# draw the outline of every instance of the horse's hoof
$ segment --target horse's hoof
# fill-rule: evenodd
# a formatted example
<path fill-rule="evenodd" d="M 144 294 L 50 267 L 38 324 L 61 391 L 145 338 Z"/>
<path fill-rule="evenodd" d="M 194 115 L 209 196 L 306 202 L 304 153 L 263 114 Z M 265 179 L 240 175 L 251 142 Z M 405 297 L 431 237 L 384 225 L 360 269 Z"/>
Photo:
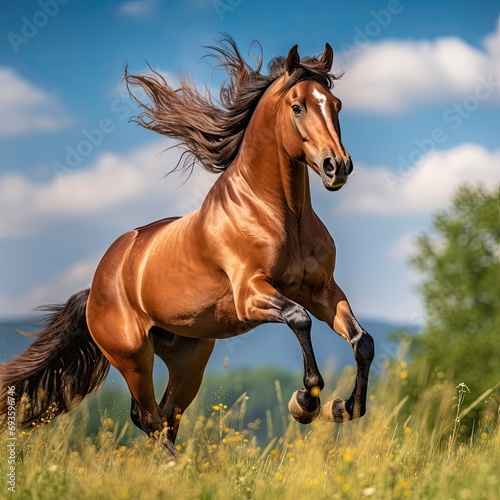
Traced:
<path fill-rule="evenodd" d="M 174 461 L 179 457 L 179 453 L 170 439 L 168 435 L 168 427 L 161 431 L 157 431 L 150 436 L 156 440 L 156 445 L 164 450 L 170 460 L 170 461 Z"/>
<path fill-rule="evenodd" d="M 298 422 L 302 424 L 308 424 L 315 420 L 320 413 L 321 407 L 319 398 L 317 398 L 317 406 L 314 410 L 309 411 L 302 406 L 299 402 L 298 397 L 299 393 L 305 394 L 308 392 L 303 389 L 298 390 L 293 393 L 288 405 L 290 413 L 294 419 Z"/>
<path fill-rule="evenodd" d="M 338 423 L 343 423 L 352 420 L 352 417 L 346 409 L 345 405 L 345 401 L 340 399 L 333 399 L 321 407 L 321 417 L 328 421 L 332 421 Z"/>
<path fill-rule="evenodd" d="M 163 447 L 167 455 L 170 459 L 169 465 L 172 461 L 174 462 L 179 457 L 179 453 L 175 447 L 171 442 L 170 440 L 166 440 L 163 444 Z"/>

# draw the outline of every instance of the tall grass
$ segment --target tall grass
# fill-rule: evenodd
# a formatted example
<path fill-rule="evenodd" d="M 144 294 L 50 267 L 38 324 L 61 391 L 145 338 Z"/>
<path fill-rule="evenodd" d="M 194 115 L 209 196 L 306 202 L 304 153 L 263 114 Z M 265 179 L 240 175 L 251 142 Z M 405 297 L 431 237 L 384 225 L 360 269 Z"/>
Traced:
<path fill-rule="evenodd" d="M 59 417 L 51 424 L 28 433 L 20 434 L 17 441 L 16 498 L 25 499 L 147 499 L 188 499 L 295 498 L 307 496 L 314 498 L 359 498 L 498 499 L 500 489 L 500 436 L 498 415 L 480 428 L 466 441 L 459 439 L 459 418 L 468 408 L 459 394 L 446 384 L 430 387 L 423 393 L 418 406 L 412 407 L 399 390 L 407 372 L 402 368 L 383 375 L 371 393 L 367 415 L 360 420 L 340 425 L 318 420 L 307 427 L 294 422 L 281 410 L 288 423 L 286 431 L 281 435 L 274 435 L 272 428 L 267 430 L 268 442 L 258 445 L 255 433 L 258 426 L 266 426 L 266 415 L 262 420 L 245 423 L 246 393 L 231 405 L 217 401 L 210 402 L 211 414 L 205 417 L 199 403 L 184 415 L 178 442 L 180 458 L 174 463 L 150 440 L 140 435 L 131 435 L 129 422 L 122 424 L 104 415 L 98 435 L 87 437 L 84 430 L 88 417 L 85 408 L 76 413 Z M 352 382 L 352 373 L 347 372 L 341 381 L 341 390 Z M 7 464 L 3 459 L 1 475 L 6 478 Z M 4 482 L 0 496 L 7 498 L 7 487 Z"/>

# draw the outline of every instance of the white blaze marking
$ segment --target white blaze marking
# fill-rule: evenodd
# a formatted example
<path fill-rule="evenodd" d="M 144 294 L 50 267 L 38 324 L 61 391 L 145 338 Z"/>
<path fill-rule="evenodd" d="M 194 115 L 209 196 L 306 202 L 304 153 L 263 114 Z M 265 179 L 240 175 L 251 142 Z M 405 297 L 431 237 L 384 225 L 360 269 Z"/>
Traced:
<path fill-rule="evenodd" d="M 339 151 L 343 151 L 343 146 L 342 146 L 334 123 L 332 120 L 331 116 L 327 116 L 326 104 L 327 102 L 327 97 L 317 89 L 315 87 L 312 92 L 313 96 L 316 98 L 326 122 L 327 128 L 331 135 L 338 150 Z"/>
<path fill-rule="evenodd" d="M 327 99 L 325 95 L 320 92 L 315 88 L 314 88 L 312 93 L 317 100 L 319 105 L 320 105 L 321 111 L 325 119 L 326 120 L 327 120 L 326 109 L 326 103 Z"/>

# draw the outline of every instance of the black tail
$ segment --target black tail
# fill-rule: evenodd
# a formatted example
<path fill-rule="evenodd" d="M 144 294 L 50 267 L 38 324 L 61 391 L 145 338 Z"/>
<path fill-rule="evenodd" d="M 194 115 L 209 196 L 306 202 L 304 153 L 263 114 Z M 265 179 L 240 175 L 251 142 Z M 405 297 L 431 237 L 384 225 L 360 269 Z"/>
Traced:
<path fill-rule="evenodd" d="M 49 421 L 57 415 L 68 411 L 86 396 L 97 389 L 103 382 L 109 370 L 109 363 L 91 337 L 86 321 L 86 306 L 90 290 L 86 289 L 75 294 L 63 305 L 48 306 L 39 308 L 48 313 L 44 329 L 33 343 L 14 361 L 0 365 L 0 428 L 7 424 L 7 416 L 12 414 L 14 405 L 18 424 L 22 426 L 36 425 Z"/>

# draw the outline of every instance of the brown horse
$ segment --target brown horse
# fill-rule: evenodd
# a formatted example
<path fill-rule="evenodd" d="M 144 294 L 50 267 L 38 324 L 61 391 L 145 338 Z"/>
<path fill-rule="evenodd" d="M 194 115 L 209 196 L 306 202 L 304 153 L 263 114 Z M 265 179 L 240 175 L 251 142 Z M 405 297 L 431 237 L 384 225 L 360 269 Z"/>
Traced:
<path fill-rule="evenodd" d="M 265 322 L 281 322 L 291 327 L 301 347 L 304 361 L 304 387 L 293 394 L 288 408 L 295 420 L 308 424 L 320 414 L 332 421 L 343 422 L 360 417 L 365 413 L 369 369 L 374 353 L 373 339 L 356 321 L 345 295 L 334 280 L 335 244 L 311 206 L 308 166 L 320 176 L 326 189 L 334 192 L 346 183 L 353 164 L 341 141 L 339 118 L 341 103 L 331 92 L 333 52 L 328 43 L 321 57 L 300 58 L 295 45 L 287 56 L 271 60 L 268 76 L 261 73 L 261 61 L 254 70 L 243 59 L 233 40 L 228 37 L 211 50 L 229 74 L 229 82 L 221 88 L 220 103 L 200 94 L 192 83 L 182 79 L 181 88 L 174 92 L 157 72 L 144 77 L 125 74 L 128 84 L 141 86 L 152 100 L 136 120 L 145 127 L 179 140 L 191 155 L 186 167 L 197 161 L 209 171 L 222 172 L 200 208 L 182 218 L 167 218 L 124 234 L 108 250 L 97 269 L 91 288 L 73 295 L 64 306 L 53 306 L 45 331 L 19 358 L 1 367 L 3 390 L 0 413 L 6 420 L 7 392 L 27 401 L 20 423 L 27 424 L 49 420 L 101 385 L 111 362 L 125 378 L 132 396 L 131 419 L 140 429 L 159 440 L 172 455 L 180 418 L 197 393 L 216 340 L 239 335 Z M 346 401 L 334 399 L 321 408 L 319 394 L 325 385 L 315 359 L 310 337 L 311 321 L 308 311 L 323 321 L 352 345 L 357 366 L 356 382 L 351 397 Z M 168 385 L 159 406 L 154 395 L 152 372 L 155 353 L 166 363 L 169 371 Z"/>

